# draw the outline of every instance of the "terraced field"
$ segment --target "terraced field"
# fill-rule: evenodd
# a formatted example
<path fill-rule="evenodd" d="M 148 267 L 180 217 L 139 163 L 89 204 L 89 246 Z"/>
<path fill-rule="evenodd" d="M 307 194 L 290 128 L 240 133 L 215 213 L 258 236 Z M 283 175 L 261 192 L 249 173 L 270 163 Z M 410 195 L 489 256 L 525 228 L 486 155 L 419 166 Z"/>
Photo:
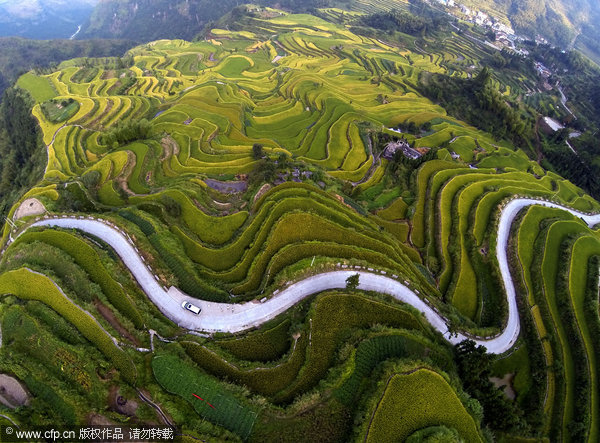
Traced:
<path fill-rule="evenodd" d="M 22 336 L 7 328 L 0 354 L 0 370 L 19 377 L 34 396 L 35 423 L 87 423 L 96 419 L 173 423 L 186 434 L 209 441 L 313 441 L 316 434 L 324 441 L 400 439 L 443 431 L 476 442 L 489 432 L 566 441 L 596 441 L 599 435 L 598 368 L 600 337 L 597 303 L 599 236 L 586 223 L 562 210 L 532 206 L 520 212 L 508 242 L 509 274 L 500 272 L 497 252 L 499 216 L 507 201 L 517 195 L 547 200 L 586 213 L 600 212 L 600 205 L 572 184 L 530 160 L 524 152 L 447 115 L 444 109 L 418 94 L 416 86 L 422 71 L 467 77 L 472 64 L 477 66 L 485 49 L 455 34 L 442 52 L 409 49 L 351 33 L 347 27 L 308 15 L 289 15 L 267 8 L 265 13 L 245 16 L 239 30 L 213 29 L 206 41 L 157 41 L 131 49 L 132 64 L 70 61 L 48 75 L 25 74 L 18 83 L 39 103 L 34 108 L 49 155 L 44 179 L 15 205 L 3 230 L 4 251 L 0 267 L 1 325 L 24 325 Z M 196 299 L 198 304 L 220 310 L 210 321 L 243 314 L 245 306 L 270 306 L 296 282 L 356 269 L 409 289 L 446 320 L 450 330 L 488 338 L 506 329 L 510 311 L 502 275 L 513 275 L 521 327 L 515 350 L 497 357 L 495 371 L 514 376 L 515 401 L 527 423 L 518 429 L 488 430 L 481 404 L 464 391 L 452 348 L 418 312 L 385 295 L 349 289 L 309 296 L 253 332 L 239 332 L 248 326 L 206 328 L 235 334 L 190 334 L 185 324 L 174 324 L 156 306 L 169 306 L 182 313 L 181 300 Z M 106 244 L 89 230 L 45 229 L 30 216 L 15 218 L 20 202 L 36 197 L 53 219 L 98 217 L 122 233 L 135 252 Z M 430 130 L 402 135 L 417 148 L 429 148 L 428 157 L 414 163 L 382 158 L 379 134 L 399 135 L 389 129 L 409 123 L 430 125 Z M 147 281 L 135 281 L 121 262 L 125 250 L 149 272 Z M 51 361 L 42 348 L 62 357 L 62 366 L 52 366 L 46 385 L 35 375 Z M 32 423 L 28 409 L 4 412 L 21 423 Z M 452 406 L 453 414 L 423 399 L 437 395 Z M 362 11 L 390 6 L 368 0 Z M 401 401 L 409 390 L 421 406 Z M 148 286 L 167 301 L 148 299 Z M 407 416 L 393 426 L 389 417 Z"/>

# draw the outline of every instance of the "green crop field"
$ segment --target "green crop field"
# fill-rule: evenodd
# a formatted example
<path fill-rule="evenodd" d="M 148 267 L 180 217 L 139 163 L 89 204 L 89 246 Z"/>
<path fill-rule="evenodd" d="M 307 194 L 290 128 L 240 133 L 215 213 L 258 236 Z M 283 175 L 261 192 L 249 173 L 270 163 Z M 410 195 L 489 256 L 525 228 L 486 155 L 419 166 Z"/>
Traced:
<path fill-rule="evenodd" d="M 159 383 L 168 391 L 176 394 L 182 397 L 191 404 L 196 411 L 205 418 L 225 427 L 245 439 L 251 432 L 257 413 L 233 395 L 224 390 L 219 383 L 172 356 L 166 355 L 156 355 L 152 361 L 152 370 Z"/>
<path fill-rule="evenodd" d="M 22 88 L 27 90 L 38 103 L 44 102 L 53 98 L 58 95 L 50 81 L 46 78 L 37 76 L 30 73 L 27 73 L 20 77 L 17 85 Z"/>
<path fill-rule="evenodd" d="M 482 441 L 475 422 L 465 409 L 450 386 L 443 377 L 436 373 L 426 369 L 421 369 L 411 374 L 399 374 L 392 377 L 387 385 L 383 396 L 374 414 L 365 439 L 369 442 L 383 442 L 402 441 L 416 431 L 426 427 L 442 425 L 457 430 L 463 440 L 473 442 Z"/>

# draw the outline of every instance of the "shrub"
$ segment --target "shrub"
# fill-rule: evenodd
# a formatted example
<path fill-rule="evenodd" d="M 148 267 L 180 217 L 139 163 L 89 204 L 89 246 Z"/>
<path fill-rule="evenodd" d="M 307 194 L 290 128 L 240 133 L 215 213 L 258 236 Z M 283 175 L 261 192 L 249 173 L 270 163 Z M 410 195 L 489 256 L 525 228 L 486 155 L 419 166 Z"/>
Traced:
<path fill-rule="evenodd" d="M 358 274 L 354 274 L 346 279 L 346 289 L 354 290 L 358 288 L 359 284 L 359 279 L 360 275 Z"/>
<path fill-rule="evenodd" d="M 151 127 L 147 119 L 142 119 L 138 121 L 122 121 L 105 133 L 102 137 L 102 143 L 109 146 L 120 146 L 138 140 L 143 140 L 147 138 Z"/>

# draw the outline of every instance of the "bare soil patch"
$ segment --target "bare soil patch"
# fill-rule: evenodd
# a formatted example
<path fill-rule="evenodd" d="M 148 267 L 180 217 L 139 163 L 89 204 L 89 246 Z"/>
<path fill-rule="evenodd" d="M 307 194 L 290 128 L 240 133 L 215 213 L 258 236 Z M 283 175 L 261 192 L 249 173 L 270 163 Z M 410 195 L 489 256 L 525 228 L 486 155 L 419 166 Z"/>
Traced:
<path fill-rule="evenodd" d="M 502 388 L 504 386 L 503 392 L 509 399 L 513 400 L 517 397 L 513 387 L 513 380 L 515 374 L 511 373 L 507 373 L 503 378 L 495 377 L 490 377 L 490 381 L 498 388 Z"/>
<path fill-rule="evenodd" d="M 116 77 L 115 71 L 113 70 L 106 70 L 102 73 L 101 78 L 103 80 L 111 79 Z"/>
<path fill-rule="evenodd" d="M 95 299 L 94 304 L 98 311 L 113 328 L 124 338 L 135 344 L 139 348 L 141 345 L 140 341 L 127 330 L 116 317 L 112 310 L 105 305 L 99 300 Z"/>
<path fill-rule="evenodd" d="M 160 158 L 161 162 L 166 160 L 170 157 L 174 155 L 179 155 L 179 147 L 176 141 L 170 136 L 164 136 L 161 141 L 161 145 L 163 149 L 163 152 Z"/>
<path fill-rule="evenodd" d="M 90 415 L 89 413 L 87 420 L 87 424 L 91 426 L 107 426 L 114 425 L 114 423 L 106 417 L 102 415 L 95 413 L 91 413 Z"/>
<path fill-rule="evenodd" d="M 19 381 L 13 377 L 5 374 L 0 374 L 0 403 L 12 409 L 21 406 L 29 404 L 29 395 Z"/>
<path fill-rule="evenodd" d="M 127 151 L 127 162 L 123 168 L 121 172 L 115 179 L 119 186 L 129 195 L 135 195 L 135 193 L 129 189 L 128 184 L 128 180 L 134 169 L 137 161 L 135 154 L 131 151 Z"/>
<path fill-rule="evenodd" d="M 45 214 L 46 210 L 44 206 L 38 199 L 34 198 L 30 198 L 23 201 L 15 213 L 14 219 L 19 219 L 27 216 L 31 216 Z"/>
<path fill-rule="evenodd" d="M 121 414 L 132 417 L 136 415 L 136 412 L 139 405 L 136 400 L 126 398 L 121 395 L 120 390 L 118 386 L 112 386 L 110 389 L 108 402 L 111 409 Z"/>

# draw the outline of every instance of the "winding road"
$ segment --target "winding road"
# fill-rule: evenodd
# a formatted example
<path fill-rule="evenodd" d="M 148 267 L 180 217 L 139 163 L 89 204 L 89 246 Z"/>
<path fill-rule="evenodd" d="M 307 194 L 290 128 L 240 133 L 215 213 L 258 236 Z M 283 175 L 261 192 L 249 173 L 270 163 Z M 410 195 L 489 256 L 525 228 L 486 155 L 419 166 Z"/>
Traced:
<path fill-rule="evenodd" d="M 431 325 L 453 344 L 472 337 L 459 333 L 451 333 L 444 319 L 411 289 L 394 278 L 370 272 L 347 270 L 327 272 L 304 279 L 274 294 L 271 298 L 263 302 L 255 301 L 237 304 L 219 303 L 196 300 L 174 287 L 166 288 L 162 286 L 150 267 L 143 260 L 136 247 L 126 233 L 108 222 L 90 218 L 64 216 L 39 220 L 29 226 L 77 229 L 98 237 L 111 246 L 124 262 L 142 289 L 163 314 L 183 328 L 209 332 L 237 332 L 258 326 L 285 311 L 306 297 L 325 290 L 345 288 L 347 278 L 357 272 L 360 276 L 359 289 L 374 291 L 391 295 L 398 300 L 411 305 L 422 312 Z M 517 215 L 523 208 L 533 205 L 539 205 L 565 210 L 583 219 L 590 227 L 600 223 L 600 214 L 593 215 L 585 214 L 549 201 L 526 198 L 515 198 L 503 207 L 498 225 L 497 244 L 497 257 L 508 302 L 508 319 L 504 330 L 497 336 L 487 339 L 474 339 L 479 344 L 485 346 L 490 353 L 499 354 L 508 351 L 517 340 L 520 330 L 515 288 L 510 273 L 507 255 L 507 248 L 511 225 Z M 184 300 L 189 300 L 203 308 L 199 316 L 180 307 Z"/>

